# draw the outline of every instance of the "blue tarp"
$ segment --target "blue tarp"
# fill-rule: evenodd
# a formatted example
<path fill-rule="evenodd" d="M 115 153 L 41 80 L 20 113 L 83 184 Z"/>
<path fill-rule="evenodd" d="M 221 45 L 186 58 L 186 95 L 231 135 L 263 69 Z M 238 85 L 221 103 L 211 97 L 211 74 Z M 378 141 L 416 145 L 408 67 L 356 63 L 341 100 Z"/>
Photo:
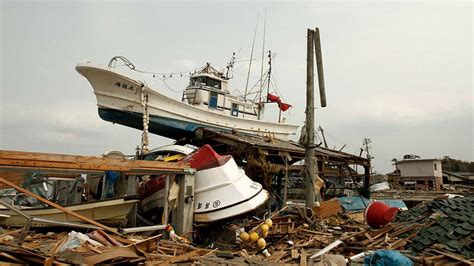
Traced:
<path fill-rule="evenodd" d="M 412 261 L 398 251 L 386 250 L 377 250 L 371 255 L 367 257 L 365 257 L 364 261 L 364 265 L 371 266 L 413 266 L 414 264 Z"/>
<path fill-rule="evenodd" d="M 359 211 L 365 209 L 366 207 L 370 202 L 370 200 L 361 196 L 348 196 L 346 197 L 339 197 L 338 199 L 342 207 L 345 211 Z"/>
<path fill-rule="evenodd" d="M 348 196 L 346 197 L 339 197 L 338 199 L 342 207 L 345 211 L 360 211 L 366 208 L 366 207 L 370 202 L 370 200 L 361 196 Z M 406 210 L 408 208 L 402 200 L 378 200 L 385 203 L 390 206 L 401 208 Z"/>

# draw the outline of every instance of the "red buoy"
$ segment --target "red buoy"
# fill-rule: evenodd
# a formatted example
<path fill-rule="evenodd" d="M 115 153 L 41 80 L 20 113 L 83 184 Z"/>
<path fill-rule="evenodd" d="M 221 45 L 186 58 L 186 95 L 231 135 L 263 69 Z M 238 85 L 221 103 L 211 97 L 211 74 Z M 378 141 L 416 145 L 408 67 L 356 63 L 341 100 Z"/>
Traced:
<path fill-rule="evenodd" d="M 398 208 L 390 206 L 382 202 L 378 201 L 371 201 L 366 208 L 364 212 L 365 219 L 368 225 L 373 228 L 379 228 L 384 226 L 389 223 L 394 219 L 398 212 Z"/>

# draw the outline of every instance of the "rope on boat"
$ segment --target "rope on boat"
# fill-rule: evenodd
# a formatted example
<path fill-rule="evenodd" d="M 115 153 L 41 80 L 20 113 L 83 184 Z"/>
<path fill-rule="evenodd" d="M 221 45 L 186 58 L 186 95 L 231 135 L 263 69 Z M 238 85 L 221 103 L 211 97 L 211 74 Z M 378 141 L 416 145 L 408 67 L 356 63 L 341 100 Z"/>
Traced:
<path fill-rule="evenodd" d="M 144 109 L 143 114 L 143 130 L 142 137 L 141 150 L 142 154 L 148 152 L 149 150 L 149 138 L 148 134 L 149 124 L 148 101 L 148 91 L 147 87 L 142 84 L 141 85 L 141 104 Z"/>

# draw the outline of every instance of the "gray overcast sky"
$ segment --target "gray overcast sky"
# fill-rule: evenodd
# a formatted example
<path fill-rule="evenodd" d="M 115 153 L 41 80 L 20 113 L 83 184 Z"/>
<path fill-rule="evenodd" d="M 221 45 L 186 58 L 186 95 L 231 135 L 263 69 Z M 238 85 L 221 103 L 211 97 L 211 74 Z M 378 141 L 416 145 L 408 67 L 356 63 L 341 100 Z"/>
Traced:
<path fill-rule="evenodd" d="M 89 83 L 74 70 L 75 64 L 88 61 L 104 64 L 114 55 L 124 55 L 142 69 L 164 72 L 178 72 L 198 67 L 208 62 L 222 68 L 235 50 L 240 58 L 249 58 L 255 24 L 260 12 L 260 22 L 255 57 L 261 58 L 262 27 L 263 13 L 267 10 L 266 48 L 276 53 L 273 63 L 276 84 L 283 98 L 293 106 L 288 122 L 302 124 L 304 117 L 306 70 L 306 29 L 320 26 L 328 103 L 328 108 L 316 109 L 316 121 L 326 130 L 329 146 L 339 148 L 346 144 L 344 151 L 357 154 L 364 138 L 371 138 L 375 169 L 383 174 L 392 170 L 391 159 L 414 153 L 426 159 L 445 156 L 474 161 L 473 122 L 473 2 L 293 2 L 289 3 L 181 2 L 110 1 L 97 3 L 86 1 L 1 1 L 0 149 L 95 155 L 112 149 L 131 154 L 140 140 L 140 131 L 102 121 L 97 115 L 96 100 Z M 247 63 L 240 63 L 236 67 L 233 89 L 243 89 Z M 175 76 L 167 81 L 174 90 L 182 90 L 188 79 Z M 167 89 L 160 80 L 148 83 L 156 89 L 176 98 L 182 96 Z M 155 135 L 151 140 L 152 147 L 167 144 L 171 141 Z M 254 78 L 259 72 L 260 60 L 256 60 Z"/>

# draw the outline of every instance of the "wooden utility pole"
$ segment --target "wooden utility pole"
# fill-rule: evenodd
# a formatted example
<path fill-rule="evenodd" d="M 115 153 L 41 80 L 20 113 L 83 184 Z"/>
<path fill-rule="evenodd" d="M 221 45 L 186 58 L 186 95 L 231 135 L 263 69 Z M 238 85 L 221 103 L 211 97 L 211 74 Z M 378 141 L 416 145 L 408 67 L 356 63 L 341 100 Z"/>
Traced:
<path fill-rule="evenodd" d="M 306 116 L 306 129 L 307 141 L 305 145 L 305 181 L 306 203 L 306 207 L 312 208 L 315 203 L 315 196 L 320 203 L 321 201 L 321 195 L 319 189 L 315 192 L 315 180 L 319 173 L 318 166 L 316 163 L 315 152 L 314 133 L 315 135 L 314 126 L 314 54 L 316 55 L 316 59 L 318 75 L 318 80 L 321 102 L 321 107 L 326 107 L 326 100 L 322 60 L 321 45 L 320 41 L 319 28 L 314 29 L 316 30 L 307 29 L 307 93 Z M 327 144 L 324 137 L 324 132 L 322 132 L 326 148 Z"/>
<path fill-rule="evenodd" d="M 306 126 L 307 142 L 305 146 L 305 191 L 306 207 L 312 208 L 315 203 L 314 178 L 317 171 L 317 166 L 315 162 L 314 125 L 314 54 L 314 40 L 313 42 L 314 31 L 308 28 L 307 33 L 307 71 L 306 114 Z"/>
<path fill-rule="evenodd" d="M 322 59 L 321 44 L 320 39 L 319 28 L 316 28 L 314 34 L 314 41 L 315 49 L 316 61 L 318 77 L 318 81 L 319 87 L 320 97 L 321 107 L 325 107 L 327 106 L 326 101 L 325 86 L 324 81 L 323 68 Z"/>

